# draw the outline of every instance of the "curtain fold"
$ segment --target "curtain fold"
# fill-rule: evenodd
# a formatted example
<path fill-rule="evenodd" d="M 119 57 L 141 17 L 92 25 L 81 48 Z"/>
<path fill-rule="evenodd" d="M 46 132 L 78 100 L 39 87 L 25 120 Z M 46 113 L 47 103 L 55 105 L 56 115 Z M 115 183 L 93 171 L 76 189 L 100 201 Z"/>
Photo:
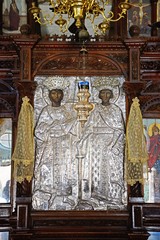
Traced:
<path fill-rule="evenodd" d="M 136 96 L 136 98 L 132 99 L 133 102 L 131 106 L 127 125 L 126 132 L 126 147 L 125 152 L 126 162 L 125 166 L 126 170 L 126 180 L 128 184 L 132 186 L 133 185 L 137 182 L 139 182 L 144 185 L 144 173 L 146 177 L 147 176 L 148 166 L 148 156 L 146 143 L 144 134 L 143 121 L 141 112 L 140 107 L 139 100 Z"/>
<path fill-rule="evenodd" d="M 14 151 L 12 157 L 13 162 L 14 160 L 14 176 L 17 182 L 21 182 L 20 183 L 26 179 L 30 182 L 32 178 L 33 174 L 34 156 L 34 137 L 33 133 L 34 129 L 34 113 L 32 105 L 29 103 L 29 99 L 26 95 L 22 100 L 22 104 L 18 119 L 17 136 Z"/>

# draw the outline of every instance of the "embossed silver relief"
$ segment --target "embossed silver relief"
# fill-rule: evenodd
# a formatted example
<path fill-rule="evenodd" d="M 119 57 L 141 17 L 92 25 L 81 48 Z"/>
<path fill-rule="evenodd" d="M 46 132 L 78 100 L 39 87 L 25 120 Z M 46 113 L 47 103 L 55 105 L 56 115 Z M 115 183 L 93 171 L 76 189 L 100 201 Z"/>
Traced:
<path fill-rule="evenodd" d="M 49 210 L 95 210 L 124 209 L 126 206 L 126 186 L 123 177 L 124 153 L 124 126 L 123 115 L 125 115 L 125 97 L 121 87 L 124 80 L 123 77 L 102 78 L 103 83 L 107 80 L 113 92 L 113 98 L 109 100 L 112 103 L 107 106 L 103 106 L 98 96 L 98 88 L 95 88 L 95 83 L 99 77 L 86 78 L 90 83 L 91 101 L 96 105 L 83 129 L 77 119 L 76 112 L 73 107 L 77 100 L 76 96 L 77 92 L 77 83 L 78 79 L 75 77 L 65 77 L 64 81 L 69 83 L 67 87 L 63 88 L 64 96 L 61 106 L 57 107 L 53 107 L 48 96 L 48 90 L 45 83 L 48 78 L 40 76 L 35 79 L 38 85 L 35 94 L 35 117 L 36 125 L 35 130 L 36 152 L 35 166 L 33 184 L 33 188 L 32 205 L 34 209 Z M 118 85 L 110 84 L 118 81 Z M 51 81 L 55 81 L 55 77 L 52 78 Z"/>

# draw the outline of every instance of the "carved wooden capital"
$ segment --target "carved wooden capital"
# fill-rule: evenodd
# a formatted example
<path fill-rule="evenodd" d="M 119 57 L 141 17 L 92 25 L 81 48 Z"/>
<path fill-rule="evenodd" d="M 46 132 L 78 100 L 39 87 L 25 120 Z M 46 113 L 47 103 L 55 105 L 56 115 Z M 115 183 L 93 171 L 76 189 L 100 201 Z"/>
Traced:
<path fill-rule="evenodd" d="M 14 38 L 13 39 L 16 46 L 18 53 L 19 51 L 20 63 L 20 79 L 21 81 L 26 80 L 31 80 L 31 63 L 32 49 L 37 42 L 39 38 L 39 36 L 37 35 L 22 35 L 18 36 L 14 36 Z"/>
<path fill-rule="evenodd" d="M 138 38 L 139 37 L 132 37 L 134 38 L 129 38 L 124 41 L 124 42 L 128 49 L 135 48 L 139 49 L 143 47 L 146 43 L 146 40 Z"/>
<path fill-rule="evenodd" d="M 16 80 L 14 84 L 17 89 L 19 93 L 20 99 L 21 99 L 26 96 L 28 96 L 28 98 L 29 98 L 32 105 L 33 105 L 34 99 L 34 93 L 37 85 L 36 82 L 32 81 L 26 81 L 16 82 Z"/>
<path fill-rule="evenodd" d="M 123 87 L 124 90 L 129 100 L 130 104 L 132 103 L 132 99 L 136 97 L 139 97 L 140 96 L 143 89 L 145 89 L 146 83 L 144 82 L 126 82 L 128 81 L 124 82 Z"/>

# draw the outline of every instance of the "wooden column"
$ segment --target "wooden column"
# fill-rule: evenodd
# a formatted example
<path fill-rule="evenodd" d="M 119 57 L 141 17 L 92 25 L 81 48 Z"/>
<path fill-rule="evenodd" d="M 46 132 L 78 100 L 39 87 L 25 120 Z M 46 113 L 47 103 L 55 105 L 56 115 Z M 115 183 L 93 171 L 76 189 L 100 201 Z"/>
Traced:
<path fill-rule="evenodd" d="M 152 24 L 156 22 L 157 22 L 157 6 L 158 0 L 150 0 L 151 4 L 151 22 Z M 157 28 L 155 28 L 153 27 L 151 31 L 151 35 L 153 36 L 157 36 Z"/>
<path fill-rule="evenodd" d="M 146 41 L 142 39 L 132 37 L 134 38 L 127 38 L 129 39 L 125 40 L 125 43 L 128 49 L 129 53 L 129 81 L 132 82 L 139 82 L 140 80 L 140 60 L 141 50 L 144 45 Z"/>
<path fill-rule="evenodd" d="M 29 34 L 30 30 L 27 25 L 26 25 L 22 31 L 25 33 L 16 37 L 18 36 L 13 37 L 14 41 L 15 44 L 19 53 L 20 61 L 20 81 L 16 82 L 15 80 L 15 85 L 16 85 L 19 91 L 20 97 L 21 100 L 23 98 L 21 97 L 27 96 L 30 98 L 32 105 L 33 103 L 34 92 L 36 85 L 32 78 L 32 50 L 38 41 L 40 37 L 37 35 L 31 35 Z"/>
<path fill-rule="evenodd" d="M 30 101 L 33 106 L 34 98 L 34 93 L 36 86 L 36 84 L 32 78 L 32 51 L 39 38 L 37 35 L 30 35 L 29 32 L 28 25 L 24 25 L 24 28 L 22 29 L 24 34 L 21 35 L 17 35 L 13 36 L 13 41 L 17 49 L 18 55 L 19 53 L 20 63 L 20 77 L 18 81 L 15 78 L 14 84 L 18 92 L 19 96 L 19 111 L 21 106 L 23 96 L 27 96 L 30 100 Z M 31 224 L 28 219 L 29 219 L 30 212 L 31 208 L 31 183 L 26 180 L 25 180 L 21 183 L 17 183 L 16 194 L 16 215 L 17 221 L 16 228 L 14 232 L 13 234 L 11 234 L 11 239 L 14 239 L 14 234 L 19 235 L 17 234 L 23 235 L 25 230 L 25 234 L 28 234 L 27 229 L 28 229 L 30 224 Z M 29 237 L 30 239 L 30 235 L 29 233 Z"/>
<path fill-rule="evenodd" d="M 145 82 L 142 81 L 140 72 L 141 66 L 140 58 L 141 56 L 141 51 L 144 45 L 145 45 L 145 41 L 135 36 L 132 37 L 125 40 L 125 43 L 128 49 L 129 53 L 129 64 L 128 68 L 129 72 L 129 77 L 128 82 L 125 82 L 124 87 L 127 96 L 128 102 L 128 113 L 126 114 L 129 114 L 129 110 L 132 103 L 132 99 L 140 96 L 142 91 L 145 87 Z M 129 239 L 136 240 L 147 240 L 149 236 L 148 232 L 144 229 L 143 222 L 143 200 L 142 185 L 138 182 L 137 182 L 132 186 L 128 186 L 129 200 L 130 222 L 130 232 L 128 235 Z"/>

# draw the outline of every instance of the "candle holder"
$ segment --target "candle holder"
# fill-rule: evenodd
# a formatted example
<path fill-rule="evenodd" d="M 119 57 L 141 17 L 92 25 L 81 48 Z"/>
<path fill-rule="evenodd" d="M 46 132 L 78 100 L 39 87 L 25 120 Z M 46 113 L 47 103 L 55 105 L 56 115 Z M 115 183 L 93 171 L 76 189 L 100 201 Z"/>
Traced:
<path fill-rule="evenodd" d="M 82 127 L 84 127 L 84 125 L 86 122 L 90 113 L 94 108 L 94 104 L 90 103 L 89 100 L 90 95 L 89 90 L 89 82 L 87 81 L 82 81 L 78 83 L 78 86 L 79 90 L 77 94 L 78 100 L 79 98 L 78 103 L 75 104 L 74 108 L 77 112 L 77 116 L 79 121 L 80 121 Z"/>

